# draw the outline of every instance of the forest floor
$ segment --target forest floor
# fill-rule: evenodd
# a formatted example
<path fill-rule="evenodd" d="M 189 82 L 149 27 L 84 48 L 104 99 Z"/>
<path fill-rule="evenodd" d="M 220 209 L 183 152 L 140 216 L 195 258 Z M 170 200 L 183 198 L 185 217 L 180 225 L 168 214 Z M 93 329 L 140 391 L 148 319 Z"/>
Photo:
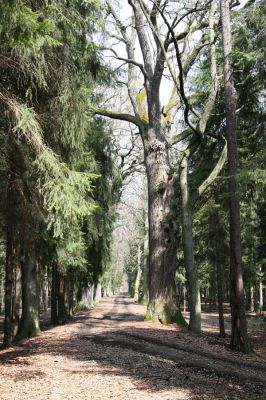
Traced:
<path fill-rule="evenodd" d="M 256 351 L 250 355 L 237 354 L 229 350 L 229 337 L 220 340 L 217 335 L 217 314 L 204 314 L 203 327 L 205 332 L 200 335 L 191 334 L 174 326 L 166 327 L 142 321 L 146 307 L 134 304 L 133 300 L 125 296 L 116 297 L 105 298 L 91 311 L 81 312 L 67 325 L 46 329 L 40 336 L 24 341 L 9 349 L 0 351 L 0 400 L 68 400 L 72 399 L 87 400 L 166 400 L 205 399 L 209 400 L 228 399 L 239 399 L 243 400 L 266 399 L 266 333 L 256 328 L 257 334 L 252 336 Z"/>

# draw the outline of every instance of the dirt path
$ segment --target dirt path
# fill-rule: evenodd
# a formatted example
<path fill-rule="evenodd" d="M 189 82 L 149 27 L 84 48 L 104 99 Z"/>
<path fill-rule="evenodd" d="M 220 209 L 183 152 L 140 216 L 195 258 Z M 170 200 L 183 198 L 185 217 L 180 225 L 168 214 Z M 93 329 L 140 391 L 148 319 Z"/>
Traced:
<path fill-rule="evenodd" d="M 92 311 L 79 314 L 72 323 L 45 331 L 39 337 L 28 340 L 13 348 L 0 352 L 0 400 L 65 400 L 76 399 L 107 400 L 111 399 L 124 400 L 139 400 L 217 399 L 266 399 L 266 360 L 257 354 L 247 356 L 231 353 L 225 345 L 214 336 L 192 335 L 172 327 L 164 327 L 143 322 L 144 306 L 135 305 L 129 297 L 115 297 L 104 300 Z"/>

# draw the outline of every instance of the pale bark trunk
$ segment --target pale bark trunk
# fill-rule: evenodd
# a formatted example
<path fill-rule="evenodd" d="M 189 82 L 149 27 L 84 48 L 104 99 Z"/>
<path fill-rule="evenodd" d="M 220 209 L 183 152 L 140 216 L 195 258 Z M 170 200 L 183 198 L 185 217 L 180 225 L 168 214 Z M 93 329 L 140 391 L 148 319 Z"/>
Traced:
<path fill-rule="evenodd" d="M 149 241 L 148 214 L 145 220 L 145 229 L 144 244 L 144 248 L 143 275 L 143 296 L 142 300 L 143 304 L 147 304 L 149 299 L 148 287 L 149 275 Z"/>
<path fill-rule="evenodd" d="M 250 311 L 253 312 L 254 312 L 255 308 L 255 302 L 254 298 L 255 300 L 254 293 L 254 286 L 251 286 L 250 291 Z"/>
<path fill-rule="evenodd" d="M 43 277 L 42 286 L 41 291 L 42 289 L 42 291 L 43 309 L 45 313 L 48 309 L 48 301 L 49 289 L 48 276 L 47 265 L 45 268 L 45 272 Z"/>
<path fill-rule="evenodd" d="M 0 278 L 0 312 L 1 314 L 4 307 L 4 280 L 2 276 Z"/>
<path fill-rule="evenodd" d="M 94 298 L 94 302 L 97 303 L 101 300 L 102 296 L 101 291 L 101 284 L 99 281 L 96 285 L 95 283 Z"/>
<path fill-rule="evenodd" d="M 195 332 L 201 332 L 201 305 L 199 281 L 197 268 L 195 264 L 194 251 L 194 245 L 192 227 L 192 218 L 190 206 L 188 183 L 188 165 L 187 158 L 185 155 L 181 164 L 180 183 L 182 202 L 182 232 L 184 257 L 187 279 L 189 290 L 189 306 L 190 314 L 189 329 Z"/>
<path fill-rule="evenodd" d="M 34 336 L 38 334 L 40 330 L 39 325 L 38 293 L 37 272 L 37 267 L 36 262 L 30 254 L 25 250 L 21 263 L 22 283 L 22 313 L 16 337 L 16 341 Z"/>
<path fill-rule="evenodd" d="M 263 289 L 262 278 L 261 265 L 259 268 L 259 312 L 261 316 L 263 309 Z"/>
<path fill-rule="evenodd" d="M 187 293 L 186 286 L 184 283 L 183 288 L 183 311 L 186 312 L 187 308 L 187 304 L 186 297 Z"/>
<path fill-rule="evenodd" d="M 13 337 L 16 335 L 18 328 L 20 317 L 21 296 L 22 292 L 21 291 L 21 269 L 20 269 L 18 264 L 16 264 L 14 276 L 14 285 L 13 306 L 13 328 L 12 326 L 13 333 Z"/>
<path fill-rule="evenodd" d="M 232 43 L 230 23 L 230 17 L 229 0 L 221 0 L 222 37 L 223 41 L 224 65 L 225 98 L 226 112 L 226 126 L 228 149 L 229 187 L 230 197 L 229 201 L 230 219 L 230 270 L 231 292 L 231 346 L 233 349 L 245 352 L 250 352 L 251 346 L 247 332 L 244 295 L 242 266 L 241 259 L 240 228 L 240 207 L 238 195 L 238 190 L 236 178 L 237 172 L 237 153 L 236 130 L 236 100 L 233 76 L 233 72 L 231 55 L 232 49 Z"/>
<path fill-rule="evenodd" d="M 137 274 L 135 282 L 134 293 L 134 300 L 137 304 L 139 301 L 139 292 L 141 277 L 142 273 L 141 258 L 142 254 L 141 250 L 141 246 L 139 243 L 138 248 L 137 265 Z"/>
<path fill-rule="evenodd" d="M 89 285 L 88 287 L 84 289 L 83 293 L 82 300 L 86 306 L 91 307 L 93 305 L 94 293 L 94 285 Z"/>
<path fill-rule="evenodd" d="M 219 261 L 216 266 L 217 278 L 217 293 L 218 301 L 219 321 L 219 336 L 224 338 L 226 336 L 225 331 L 224 319 L 223 300 L 223 275 L 222 266 Z"/>

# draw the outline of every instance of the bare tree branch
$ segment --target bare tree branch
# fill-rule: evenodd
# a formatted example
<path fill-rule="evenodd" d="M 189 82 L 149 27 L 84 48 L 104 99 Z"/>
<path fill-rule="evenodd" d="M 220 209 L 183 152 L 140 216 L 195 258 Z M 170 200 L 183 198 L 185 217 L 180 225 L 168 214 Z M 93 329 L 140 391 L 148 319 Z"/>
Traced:
<path fill-rule="evenodd" d="M 143 18 L 143 13 L 140 4 L 140 0 L 128 0 L 128 2 L 131 6 L 133 10 L 135 17 L 135 25 L 137 33 L 139 40 L 141 50 L 144 61 L 144 69 L 145 67 L 146 74 L 150 80 L 152 80 L 151 79 L 153 75 L 153 59 L 152 54 L 149 43 L 148 38 L 145 31 L 145 26 Z"/>
<path fill-rule="evenodd" d="M 107 117 L 118 120 L 125 121 L 132 123 L 138 127 L 142 132 L 143 128 L 143 124 L 141 120 L 137 117 L 133 115 L 127 113 L 119 112 L 112 111 L 100 108 L 94 108 L 93 110 L 95 114 Z"/>
<path fill-rule="evenodd" d="M 199 187 L 191 196 L 191 206 L 195 208 L 195 205 L 199 199 L 213 183 L 218 176 L 222 170 L 227 160 L 227 143 L 226 143 L 217 162 L 215 166 L 209 175 L 205 180 Z"/>

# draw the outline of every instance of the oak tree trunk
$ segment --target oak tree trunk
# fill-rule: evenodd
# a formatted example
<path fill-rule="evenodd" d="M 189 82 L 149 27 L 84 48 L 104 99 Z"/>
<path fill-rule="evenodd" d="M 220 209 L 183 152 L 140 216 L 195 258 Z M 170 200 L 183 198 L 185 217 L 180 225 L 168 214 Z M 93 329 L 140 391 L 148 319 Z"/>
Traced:
<path fill-rule="evenodd" d="M 183 318 L 177 303 L 177 294 L 176 290 L 175 277 L 177 266 L 177 211 L 175 205 L 176 201 L 175 178 L 171 170 L 165 142 L 160 140 L 160 128 L 157 127 L 158 130 L 151 128 L 148 129 L 148 142 L 145 151 L 146 156 L 145 161 L 148 180 L 148 206 L 149 228 L 149 301 L 147 310 L 146 319 L 154 321 L 158 321 L 165 324 L 174 322 L 185 324 L 185 320 Z"/>

